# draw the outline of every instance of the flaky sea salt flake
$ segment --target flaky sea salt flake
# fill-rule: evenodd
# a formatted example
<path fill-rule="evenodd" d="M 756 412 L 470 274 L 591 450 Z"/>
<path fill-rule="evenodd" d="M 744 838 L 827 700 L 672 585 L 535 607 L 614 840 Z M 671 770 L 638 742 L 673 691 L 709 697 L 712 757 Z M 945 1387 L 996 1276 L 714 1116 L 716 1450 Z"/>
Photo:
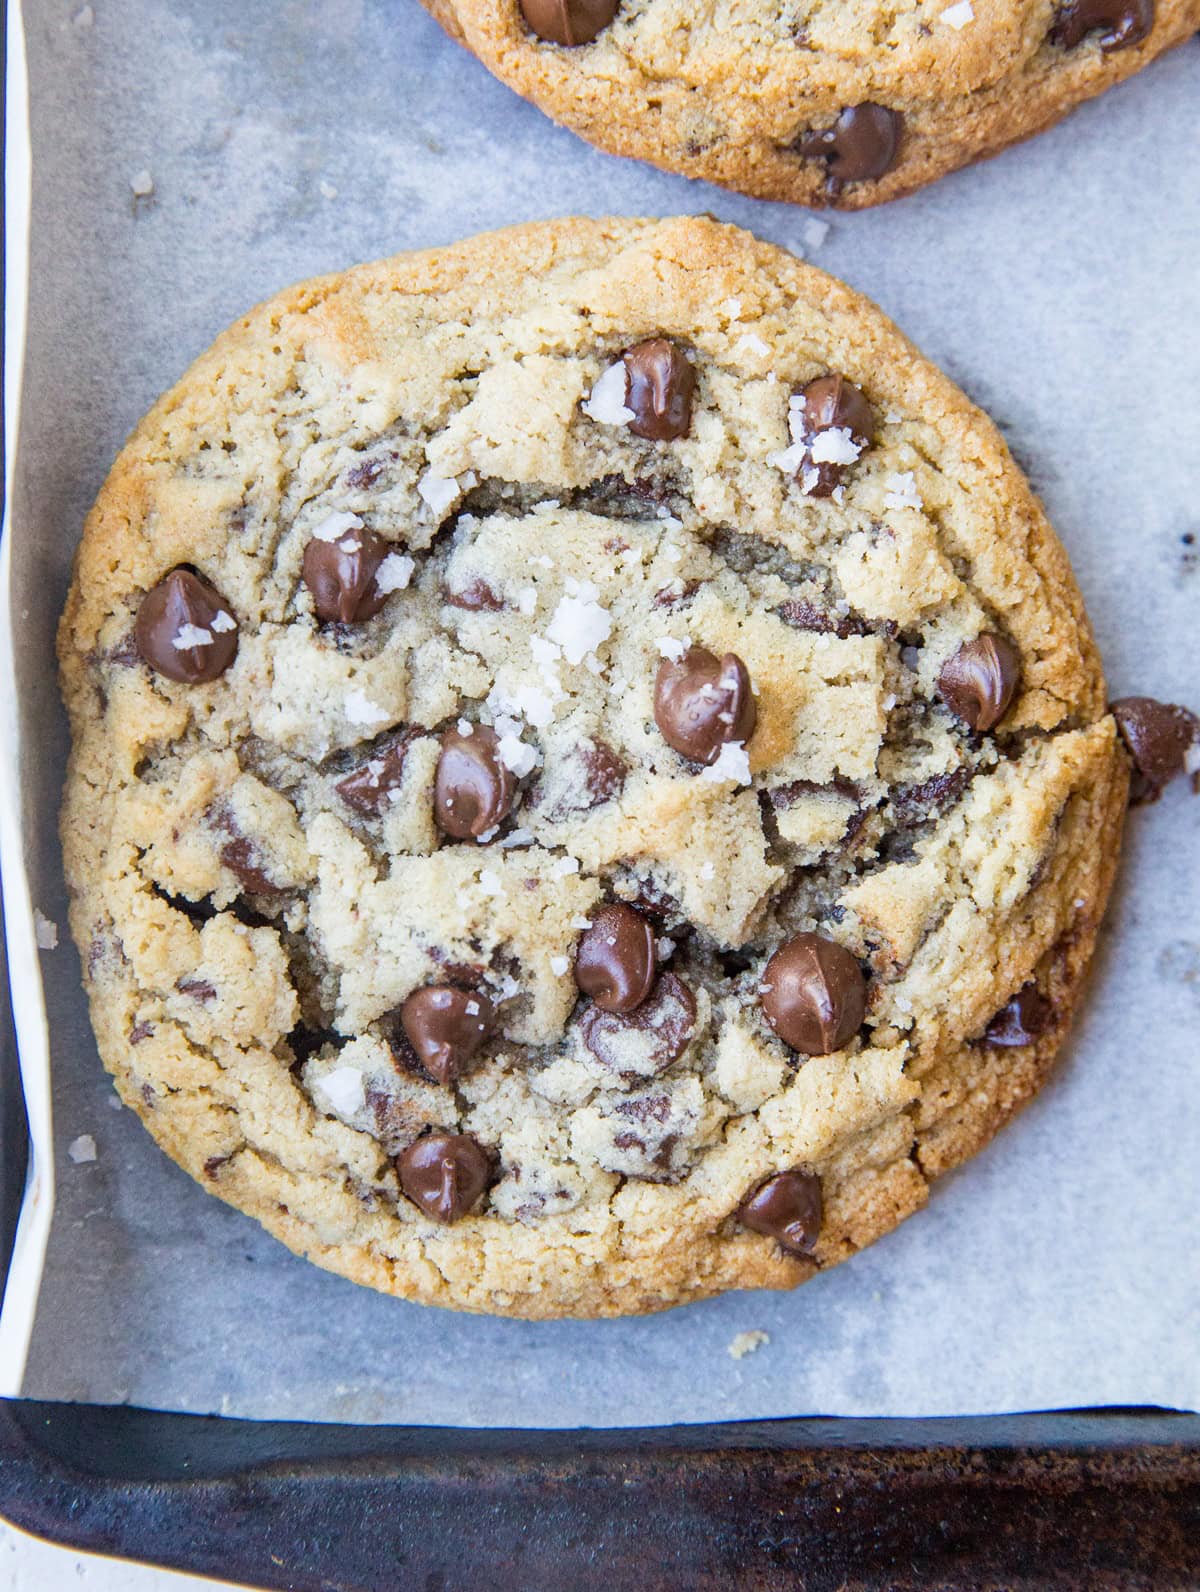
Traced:
<path fill-rule="evenodd" d="M 627 425 L 636 418 L 635 413 L 626 406 L 627 372 L 624 362 L 619 360 L 607 368 L 594 384 L 587 399 L 581 403 L 582 412 L 597 423 L 611 425 Z"/>
<path fill-rule="evenodd" d="M 209 629 L 188 623 L 181 626 L 172 639 L 172 646 L 177 650 L 186 650 L 197 647 L 211 645 L 213 641 L 213 635 Z"/>
<path fill-rule="evenodd" d="M 583 596 L 582 590 L 579 596 L 566 595 L 560 599 L 547 631 L 548 638 L 560 646 L 568 663 L 577 666 L 589 652 L 593 652 L 608 639 L 612 632 L 612 620 L 608 611 L 590 596 Z M 595 587 L 589 587 L 591 593 L 595 593 Z"/>
<path fill-rule="evenodd" d="M 570 966 L 569 957 L 562 955 L 558 955 L 550 958 L 550 965 L 552 973 L 556 976 L 560 977 L 566 974 Z"/>
<path fill-rule="evenodd" d="M 325 1100 L 335 1113 L 344 1116 L 350 1116 L 362 1109 L 365 1103 L 363 1075 L 358 1069 L 350 1066 L 342 1066 L 333 1070 L 315 1083 L 314 1091 Z"/>
<path fill-rule="evenodd" d="M 351 724 L 366 726 L 385 723 L 390 718 L 387 711 L 369 699 L 361 689 L 355 688 L 347 692 L 344 702 L 344 710 L 346 718 Z"/>
<path fill-rule="evenodd" d="M 148 198 L 154 193 L 155 189 L 154 179 L 148 169 L 143 168 L 132 176 L 130 183 L 131 190 L 135 198 Z"/>
<path fill-rule="evenodd" d="M 940 13 L 939 20 L 945 24 L 956 30 L 961 30 L 974 20 L 975 14 L 970 0 L 957 0 L 957 2 Z"/>
<path fill-rule="evenodd" d="M 751 781 L 749 758 L 744 743 L 735 741 L 730 741 L 723 744 L 715 762 L 704 769 L 700 777 L 708 782 L 720 782 L 732 780 L 742 785 L 749 785 Z"/>
<path fill-rule="evenodd" d="M 658 650 L 661 656 L 674 662 L 680 661 L 687 650 L 689 643 L 667 636 L 658 638 L 657 642 Z"/>
<path fill-rule="evenodd" d="M 537 750 L 512 734 L 500 736 L 497 749 L 500 760 L 507 768 L 519 778 L 524 777 L 537 765 L 539 758 Z"/>
<path fill-rule="evenodd" d="M 766 357 L 770 352 L 769 345 L 757 334 L 753 332 L 742 334 L 734 348 L 735 355 L 751 354 L 760 357 Z"/>
<path fill-rule="evenodd" d="M 809 456 L 814 464 L 830 463 L 840 465 L 853 464 L 859 458 L 863 446 L 854 440 L 848 428 L 831 427 L 817 433 L 810 446 Z"/>
<path fill-rule="evenodd" d="M 886 508 L 897 510 L 906 508 L 919 510 L 924 506 L 916 486 L 914 471 L 889 474 L 885 481 L 886 491 L 884 501 Z"/>
<path fill-rule="evenodd" d="M 58 925 L 39 910 L 35 908 L 34 913 L 35 940 L 39 950 L 52 950 L 57 948 L 59 943 Z"/>
<path fill-rule="evenodd" d="M 408 587 L 415 569 L 415 561 L 411 556 L 392 552 L 386 556 L 379 566 L 375 576 L 375 582 L 379 591 L 385 595 Z"/>
<path fill-rule="evenodd" d="M 77 1137 L 71 1141 L 67 1148 L 68 1157 L 75 1164 L 91 1163 L 97 1161 L 97 1147 L 94 1137 L 88 1133 Z"/>
<path fill-rule="evenodd" d="M 335 543 L 348 531 L 363 528 L 363 522 L 359 516 L 347 511 L 334 511 L 321 520 L 312 530 L 311 535 L 313 539 Z"/>
<path fill-rule="evenodd" d="M 436 520 L 440 521 L 447 511 L 460 495 L 459 481 L 452 477 L 441 477 L 430 467 L 418 481 L 417 486 L 418 494 Z"/>

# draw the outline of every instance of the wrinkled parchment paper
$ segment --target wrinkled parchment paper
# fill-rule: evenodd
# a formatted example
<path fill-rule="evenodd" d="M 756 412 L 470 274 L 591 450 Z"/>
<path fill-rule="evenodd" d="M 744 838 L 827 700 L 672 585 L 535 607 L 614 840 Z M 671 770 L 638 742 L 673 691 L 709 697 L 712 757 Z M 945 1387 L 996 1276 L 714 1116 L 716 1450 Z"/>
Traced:
<path fill-rule="evenodd" d="M 1200 48 L 1195 41 L 1041 139 L 879 212 L 828 218 L 744 199 L 594 152 L 493 81 L 409 0 L 26 0 L 34 170 L 28 348 L 11 538 L 13 627 L 22 730 L 19 784 L 32 902 L 60 928 L 59 948 L 42 952 L 52 1065 L 57 1202 L 23 1390 L 26 1394 L 258 1416 L 521 1426 L 632 1424 L 814 1413 L 933 1414 L 1112 1403 L 1200 1404 L 1200 1275 L 1190 1231 L 1200 1199 L 1200 806 L 1178 785 L 1158 807 L 1132 814 L 1124 872 L 1097 963 L 1093 996 L 1054 1082 L 992 1148 L 936 1188 L 928 1209 L 852 1263 L 790 1295 L 751 1294 L 626 1322 L 532 1324 L 464 1317 L 381 1298 L 310 1267 L 192 1184 L 116 1103 L 95 1051 L 67 933 L 55 820 L 67 741 L 52 660 L 53 631 L 84 514 L 128 428 L 229 320 L 287 282 L 372 257 L 542 215 L 710 211 L 799 250 L 875 299 L 1000 422 L 1068 546 L 1099 634 L 1113 690 L 1197 701 L 1200 537 Z M 746 1331 L 770 1335 L 740 1359 L 726 1351 Z M 96 1160 L 70 1158 L 82 1135 L 95 1140 Z"/>

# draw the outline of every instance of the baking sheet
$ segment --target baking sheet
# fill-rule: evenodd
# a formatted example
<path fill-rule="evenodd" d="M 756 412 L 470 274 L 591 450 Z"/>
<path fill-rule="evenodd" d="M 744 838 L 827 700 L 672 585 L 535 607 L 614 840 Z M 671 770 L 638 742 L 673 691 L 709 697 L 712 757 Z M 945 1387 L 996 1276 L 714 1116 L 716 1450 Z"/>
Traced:
<path fill-rule="evenodd" d="M 65 933 L 65 902 L 54 825 L 67 741 L 52 665 L 53 633 L 82 519 L 127 429 L 230 319 L 289 280 L 539 215 L 711 211 L 803 252 L 872 296 L 1002 424 L 1069 548 L 1096 625 L 1114 691 L 1200 699 L 1197 659 L 1200 418 L 1200 50 L 1195 41 L 1042 139 L 880 212 L 826 218 L 744 199 L 597 154 L 493 81 L 408 0 L 26 0 L 34 162 L 29 333 L 12 525 L 12 616 L 23 739 L 19 778 L 32 902 Z M 519 1426 L 633 1424 L 816 1413 L 939 1414 L 1112 1403 L 1200 1406 L 1200 1279 L 1189 1231 L 1199 1200 L 1200 806 L 1178 785 L 1157 808 L 1133 814 L 1122 882 L 1099 955 L 1093 997 L 1054 1083 L 991 1149 L 936 1188 L 929 1209 L 853 1262 L 789 1295 L 741 1294 L 656 1317 L 621 1322 L 528 1324 L 458 1316 L 380 1298 L 302 1263 L 177 1171 L 115 1098 L 96 1057 L 70 944 L 42 952 L 53 1074 L 57 1202 L 23 1390 L 26 1394 L 258 1416 Z M 747 1330 L 770 1338 L 740 1359 L 726 1351 Z M 95 1140 L 96 1160 L 70 1159 L 82 1135 Z M 22 1048 L 37 1067 L 28 1009 Z"/>

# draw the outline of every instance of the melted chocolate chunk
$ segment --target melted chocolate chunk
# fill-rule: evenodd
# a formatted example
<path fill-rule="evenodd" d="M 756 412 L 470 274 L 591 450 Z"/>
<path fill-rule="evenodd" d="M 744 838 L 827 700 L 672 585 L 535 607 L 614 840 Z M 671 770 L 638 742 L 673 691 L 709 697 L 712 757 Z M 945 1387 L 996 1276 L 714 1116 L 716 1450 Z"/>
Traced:
<path fill-rule="evenodd" d="M 1068 0 L 1058 9 L 1050 37 L 1052 42 L 1068 49 L 1075 48 L 1091 33 L 1103 30 L 1099 42 L 1102 52 L 1109 53 L 1134 46 L 1142 42 L 1152 30 L 1155 18 L 1155 0 Z"/>
<path fill-rule="evenodd" d="M 656 970 L 655 935 L 650 922 L 631 906 L 610 903 L 595 911 L 589 928 L 580 935 L 575 961 L 574 976 L 578 988 L 605 1012 L 625 1014 L 632 1012 L 646 1000 L 654 983 Z"/>
<path fill-rule="evenodd" d="M 814 456 L 821 451 L 818 440 L 822 433 L 845 430 L 859 449 L 868 446 L 874 437 L 876 425 L 874 410 L 860 390 L 840 373 L 828 373 L 812 381 L 802 390 L 806 454 L 798 472 L 798 478 L 806 495 L 820 498 L 829 497 L 842 481 L 847 463 Z"/>
<path fill-rule="evenodd" d="M 389 595 L 378 587 L 376 577 L 379 567 L 392 550 L 388 542 L 364 526 L 346 530 L 332 542 L 314 536 L 305 549 L 302 566 L 302 579 L 312 595 L 315 610 L 321 621 L 348 624 L 364 621 L 379 613 Z"/>
<path fill-rule="evenodd" d="M 204 979 L 189 976 L 180 978 L 176 982 L 175 987 L 178 992 L 205 1004 L 210 1003 L 216 999 L 217 991 L 212 983 Z"/>
<path fill-rule="evenodd" d="M 384 462 L 380 459 L 368 459 L 348 469 L 343 478 L 345 486 L 353 490 L 364 490 L 372 487 L 384 470 Z"/>
<path fill-rule="evenodd" d="M 575 47 L 592 42 L 612 21 L 618 9 L 619 0 L 519 0 L 520 10 L 531 31 L 545 41 L 568 47 Z"/>
<path fill-rule="evenodd" d="M 488 584 L 481 579 L 471 579 L 460 591 L 446 591 L 445 600 L 452 606 L 469 611 L 502 611 L 505 606 L 503 599 L 496 594 Z"/>
<path fill-rule="evenodd" d="M 699 588 L 700 582 L 695 578 L 682 583 L 682 588 L 677 590 L 669 586 L 662 588 L 654 594 L 651 606 L 655 609 L 673 609 L 689 600 Z"/>
<path fill-rule="evenodd" d="M 1012 702 L 1020 677 L 1020 658 L 1015 648 L 1003 636 L 985 631 L 973 640 L 962 645 L 943 665 L 938 678 L 938 692 L 951 712 L 977 733 L 987 733 L 1001 720 Z"/>
<path fill-rule="evenodd" d="M 1145 697 L 1127 697 L 1113 702 L 1110 707 L 1123 740 L 1133 759 L 1135 767 L 1131 787 L 1131 800 L 1138 805 L 1156 802 L 1167 782 L 1186 769 L 1189 753 L 1200 746 L 1200 718 L 1186 708 Z M 1200 770 L 1194 774 L 1194 786 L 1200 791 Z"/>
<path fill-rule="evenodd" d="M 496 827 L 511 812 L 516 790 L 516 779 L 500 758 L 498 737 L 491 728 L 476 725 L 468 736 L 453 728 L 444 734 L 435 776 L 434 803 L 435 821 L 444 834 L 456 839 L 477 838 Z"/>
<path fill-rule="evenodd" d="M 471 1136 L 435 1131 L 411 1144 L 395 1160 L 402 1191 L 425 1215 L 442 1224 L 453 1223 L 469 1212 L 491 1182 L 491 1161 L 485 1149 Z"/>
<path fill-rule="evenodd" d="M 207 580 L 182 566 L 174 570 L 143 597 L 135 624 L 135 640 L 140 657 L 155 671 L 176 682 L 192 685 L 211 682 L 225 672 L 235 659 L 238 646 L 238 624 L 221 596 Z"/>
<path fill-rule="evenodd" d="M 665 972 L 660 975 L 649 996 L 632 1011 L 625 1013 L 606 1011 L 595 1005 L 588 1007 L 580 1022 L 585 1045 L 602 1062 L 620 1073 L 655 1074 L 668 1068 L 686 1049 L 695 1026 L 696 1003 L 691 991 L 674 973 Z"/>
<path fill-rule="evenodd" d="M 826 186 L 831 195 L 836 195 L 846 183 L 877 179 L 892 169 L 898 156 L 904 119 L 900 113 L 878 104 L 868 102 L 843 110 L 829 128 L 801 135 L 793 145 L 795 152 L 805 158 L 825 159 L 828 173 Z"/>
<path fill-rule="evenodd" d="M 663 737 L 676 752 L 703 765 L 715 762 L 726 742 L 748 742 L 756 725 L 756 707 L 748 671 L 738 655 L 727 653 L 720 659 L 703 647 L 691 646 L 678 661 L 664 658 L 658 667 L 654 697 L 654 718 Z"/>
<path fill-rule="evenodd" d="M 787 1251 L 810 1259 L 819 1236 L 823 1215 L 823 1198 L 820 1178 L 809 1172 L 790 1170 L 767 1179 L 742 1202 L 737 1211 L 738 1220 L 751 1230 L 775 1239 Z"/>
<path fill-rule="evenodd" d="M 285 888 L 276 883 L 267 872 L 267 862 L 258 844 L 242 832 L 231 809 L 222 804 L 210 811 L 209 818 L 214 828 L 231 836 L 220 846 L 218 855 L 222 864 L 235 875 L 246 892 L 259 895 L 277 895 Z"/>
<path fill-rule="evenodd" d="M 983 1038 L 985 1044 L 1000 1047 L 1022 1047 L 1035 1042 L 1052 1024 L 1055 1014 L 1053 1005 L 1032 982 L 1026 984 L 988 1023 Z"/>
<path fill-rule="evenodd" d="M 898 821 L 904 823 L 920 822 L 943 811 L 961 796 L 970 780 L 970 770 L 964 766 L 932 777 L 918 784 L 894 790 L 891 797 L 893 812 Z"/>
<path fill-rule="evenodd" d="M 433 985 L 415 991 L 406 998 L 399 1010 L 400 1024 L 421 1067 L 440 1084 L 448 1086 L 456 1081 L 465 1065 L 477 1052 L 492 1030 L 495 1014 L 491 1003 L 481 992 L 461 990 L 447 985 Z"/>
<path fill-rule="evenodd" d="M 771 957 L 764 970 L 760 994 L 762 1008 L 768 1022 L 784 1043 L 804 1055 L 823 1055 L 842 1049 L 856 1035 L 865 1015 L 866 983 L 856 958 L 842 946 L 814 933 L 802 933 L 789 940 Z"/>
<path fill-rule="evenodd" d="M 579 744 L 578 753 L 584 768 L 587 799 L 585 811 L 621 796 L 628 771 L 628 765 L 607 742 L 594 738 L 590 742 Z"/>
<path fill-rule="evenodd" d="M 648 440 L 663 441 L 674 440 L 687 435 L 691 424 L 692 403 L 696 381 L 694 368 L 676 345 L 667 339 L 659 338 L 643 342 L 626 351 L 622 357 L 626 368 L 626 405 L 636 417 L 627 426 L 631 432 Z"/>
<path fill-rule="evenodd" d="M 418 735 L 417 731 L 409 729 L 397 732 L 375 747 L 366 761 L 336 782 L 335 788 L 343 801 L 355 811 L 367 818 L 379 817 L 388 810 L 394 793 L 401 785 L 407 752 Z"/>
<path fill-rule="evenodd" d="M 869 630 L 864 621 L 849 614 L 829 613 L 820 609 L 805 599 L 788 599 L 776 609 L 778 616 L 793 628 L 811 632 L 836 635 L 840 639 L 847 639 L 853 636 L 869 634 Z M 815 490 L 811 495 L 826 495 Z M 824 470 L 831 467 L 823 465 L 819 469 Z"/>

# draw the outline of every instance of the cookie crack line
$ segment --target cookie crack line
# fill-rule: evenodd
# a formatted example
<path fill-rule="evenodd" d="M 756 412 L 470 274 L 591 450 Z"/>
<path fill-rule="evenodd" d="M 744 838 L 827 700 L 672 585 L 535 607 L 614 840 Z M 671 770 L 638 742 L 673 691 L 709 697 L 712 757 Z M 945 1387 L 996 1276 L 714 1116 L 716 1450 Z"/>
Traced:
<path fill-rule="evenodd" d="M 1038 1084 L 1066 1031 L 1111 879 L 1131 762 L 1147 796 L 1195 760 L 1196 720 L 1138 698 L 1104 713 L 1104 682 L 1065 558 L 997 433 L 869 304 L 785 255 L 719 224 L 687 221 L 544 224 L 351 272 L 247 316 L 136 431 L 90 515 L 60 638 L 75 741 L 62 826 L 73 913 L 102 1057 L 161 1144 L 210 1188 L 331 1269 L 414 1299 L 521 1315 L 623 1313 L 744 1286 L 786 1286 L 849 1255 L 926 1200 L 926 1178 L 971 1153 Z"/>

